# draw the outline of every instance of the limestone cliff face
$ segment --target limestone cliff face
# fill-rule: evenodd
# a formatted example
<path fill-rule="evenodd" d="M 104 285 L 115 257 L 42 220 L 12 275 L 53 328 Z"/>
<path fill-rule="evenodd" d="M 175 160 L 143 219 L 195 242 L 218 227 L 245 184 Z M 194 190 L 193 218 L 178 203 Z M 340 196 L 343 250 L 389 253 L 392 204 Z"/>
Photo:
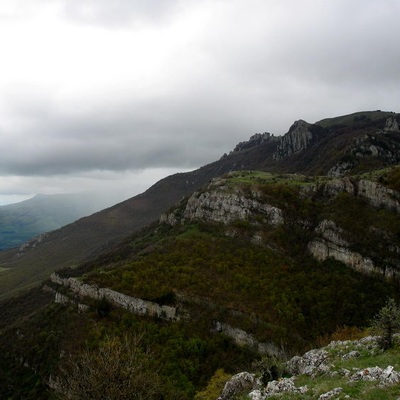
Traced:
<path fill-rule="evenodd" d="M 356 271 L 366 275 L 374 274 L 383 276 L 389 280 L 400 280 L 400 270 L 387 265 L 383 262 L 378 267 L 370 257 L 363 255 L 350 249 L 350 243 L 344 239 L 344 231 L 332 221 L 328 220 L 323 220 L 315 230 L 318 236 L 308 244 L 308 249 L 311 255 L 320 261 L 324 261 L 330 257 L 345 264 Z"/>
<path fill-rule="evenodd" d="M 260 216 L 264 222 L 274 226 L 279 225 L 283 223 L 283 215 L 280 209 L 264 202 L 259 199 L 260 196 L 258 192 L 246 193 L 238 189 L 233 191 L 229 188 L 223 185 L 219 186 L 219 182 L 215 181 L 209 186 L 208 190 L 202 193 L 196 192 L 189 198 L 187 202 L 181 217 L 178 217 L 176 212 L 171 214 L 166 214 L 161 217 L 160 222 L 165 222 L 172 225 L 187 220 L 192 221 L 197 220 L 210 221 L 227 224 L 237 220 L 251 220 L 253 217 Z"/>
<path fill-rule="evenodd" d="M 393 245 L 390 238 L 385 238 L 387 232 L 374 232 L 380 243 L 385 248 L 386 258 L 376 257 L 376 254 L 372 248 L 364 254 L 351 250 L 352 244 L 345 239 L 347 233 L 331 220 L 322 220 L 315 230 L 316 237 L 308 245 L 309 252 L 319 261 L 323 261 L 330 257 L 343 263 L 353 269 L 364 274 L 375 274 L 382 275 L 387 279 L 392 280 L 396 280 L 400 279 L 400 251 L 398 251 L 397 246 Z M 318 189 L 315 186 L 314 190 L 320 190 L 326 199 L 332 198 L 342 193 L 347 193 L 352 196 L 360 197 L 364 199 L 374 208 L 383 208 L 400 213 L 400 195 L 399 193 L 376 182 L 363 179 L 361 180 L 352 180 L 348 178 L 340 178 L 338 179 L 333 179 L 325 183 Z"/>
<path fill-rule="evenodd" d="M 313 133 L 309 130 L 310 124 L 302 120 L 299 120 L 294 122 L 288 133 L 284 135 L 281 139 L 277 149 L 273 157 L 275 160 L 279 160 L 288 157 L 293 154 L 301 151 L 307 148 L 313 139 Z"/>
<path fill-rule="evenodd" d="M 173 225 L 187 221 L 209 221 L 221 223 L 227 225 L 237 221 L 246 221 L 250 224 L 268 224 L 272 229 L 285 223 L 283 211 L 277 207 L 267 203 L 264 195 L 256 190 L 245 189 L 238 186 L 232 187 L 222 179 L 215 179 L 204 192 L 196 192 L 179 208 L 171 213 L 162 216 L 161 222 Z M 325 219 L 319 222 L 314 231 L 314 239 L 309 242 L 308 247 L 309 253 L 318 260 L 323 261 L 331 257 L 343 263 L 353 269 L 364 274 L 378 274 L 392 280 L 400 279 L 400 250 L 394 242 L 395 238 L 386 232 L 371 228 L 368 234 L 380 242 L 380 249 L 370 249 L 362 245 L 362 238 L 358 239 L 354 237 L 349 241 L 349 232 L 346 232 L 333 221 Z M 351 196 L 363 198 L 374 208 L 383 208 L 400 213 L 400 194 L 376 182 L 363 179 L 352 179 L 345 177 L 302 187 L 301 195 L 305 197 L 322 196 L 327 202 L 344 192 Z M 251 239 L 259 244 L 263 244 L 263 236 L 254 235 Z M 236 235 L 231 226 L 225 234 Z M 301 221 L 306 225 L 313 229 L 308 221 Z"/>
<path fill-rule="evenodd" d="M 361 197 L 366 198 L 372 206 L 377 207 L 382 207 L 396 211 L 400 213 L 400 195 L 397 191 L 387 188 L 379 183 L 367 180 L 360 180 L 357 184 L 357 195 Z"/>
<path fill-rule="evenodd" d="M 323 187 L 323 194 L 327 197 L 333 197 L 343 192 L 366 199 L 371 206 L 378 208 L 384 208 L 398 212 L 400 212 L 400 193 L 384 186 L 377 182 L 363 179 L 359 180 L 353 180 L 345 177 L 343 178 L 333 179 L 325 183 Z"/>
<path fill-rule="evenodd" d="M 160 305 L 156 303 L 137 298 L 132 297 L 116 291 L 106 288 L 98 288 L 97 286 L 83 283 L 75 278 L 62 278 L 54 272 L 50 277 L 50 278 L 53 283 L 66 287 L 76 295 L 81 298 L 89 298 L 97 300 L 105 299 L 118 306 L 126 309 L 137 315 L 144 315 L 155 316 L 164 319 L 171 320 L 175 320 L 179 319 L 176 308 L 164 305 Z M 66 295 L 61 295 L 56 293 L 56 301 L 63 303 L 67 302 Z"/>
<path fill-rule="evenodd" d="M 366 274 L 370 274 L 374 273 L 381 274 L 382 270 L 376 267 L 371 259 L 360 254 L 349 249 L 349 243 L 341 236 L 343 232 L 333 221 L 325 220 L 318 225 L 316 232 L 321 236 L 309 243 L 308 248 L 311 254 L 319 261 L 324 261 L 330 257 L 342 262 L 356 271 Z"/>
<path fill-rule="evenodd" d="M 248 220 L 252 215 L 261 214 L 266 222 L 274 226 L 281 224 L 283 222 L 282 211 L 276 207 L 266 204 L 254 199 L 246 197 L 241 192 L 231 193 L 219 190 L 205 192 L 199 195 L 195 195 L 191 196 L 187 203 L 184 213 L 184 218 L 191 220 L 199 219 L 220 222 L 227 224 L 236 220 Z"/>

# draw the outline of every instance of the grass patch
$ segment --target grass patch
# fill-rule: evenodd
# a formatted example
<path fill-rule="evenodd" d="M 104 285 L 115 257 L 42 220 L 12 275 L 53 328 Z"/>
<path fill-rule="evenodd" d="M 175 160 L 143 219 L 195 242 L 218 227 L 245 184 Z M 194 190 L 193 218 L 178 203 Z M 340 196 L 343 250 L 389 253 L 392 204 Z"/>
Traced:
<path fill-rule="evenodd" d="M 351 381 L 349 377 L 357 371 L 376 366 L 384 369 L 389 366 L 393 366 L 396 372 L 400 370 L 400 344 L 397 342 L 395 347 L 385 352 L 379 350 L 370 344 L 361 345 L 358 341 L 344 341 L 325 348 L 329 354 L 329 361 L 332 366 L 330 374 L 324 374 L 314 377 L 303 375 L 296 377 L 296 387 L 307 386 L 308 390 L 305 394 L 293 394 L 283 397 L 286 399 L 316 399 L 321 395 L 339 387 L 343 389 L 341 393 L 333 398 L 338 399 L 350 398 L 353 399 L 398 399 L 400 392 L 400 385 L 396 384 L 383 386 L 376 381 L 367 381 L 363 380 Z M 343 358 L 344 355 L 350 353 L 350 351 L 358 351 L 360 356 L 347 359 Z M 348 371 L 348 377 L 344 372 Z"/>
<path fill-rule="evenodd" d="M 238 184 L 255 184 L 276 183 L 278 184 L 283 183 L 293 185 L 305 185 L 314 183 L 317 178 L 312 177 L 303 175 L 295 174 L 273 174 L 268 172 L 256 171 L 238 171 L 236 172 L 231 172 L 225 176 L 227 183 Z"/>

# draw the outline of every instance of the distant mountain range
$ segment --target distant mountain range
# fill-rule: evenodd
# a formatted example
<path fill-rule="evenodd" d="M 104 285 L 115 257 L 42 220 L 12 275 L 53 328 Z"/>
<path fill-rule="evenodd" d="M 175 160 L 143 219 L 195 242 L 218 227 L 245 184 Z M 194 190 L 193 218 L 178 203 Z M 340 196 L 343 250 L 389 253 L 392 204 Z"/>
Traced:
<path fill-rule="evenodd" d="M 101 196 L 95 196 L 92 194 L 59 194 L 49 195 L 39 194 L 29 199 L 18 203 L 0 206 L 0 251 L 18 247 L 22 244 L 43 233 L 55 230 L 76 220 L 100 210 L 107 206 L 107 202 L 101 200 Z"/>
<path fill-rule="evenodd" d="M 0 282 L 0 291 L 3 296 L 29 286 L 37 284 L 56 269 L 76 264 L 95 256 L 130 234 L 157 220 L 160 215 L 185 196 L 189 195 L 206 184 L 213 178 L 234 170 L 258 170 L 279 173 L 297 173 L 311 175 L 343 176 L 343 175 L 367 172 L 377 168 L 397 164 L 400 160 L 399 113 L 379 111 L 359 112 L 344 116 L 324 119 L 313 124 L 300 120 L 295 122 L 286 134 L 280 137 L 266 133 L 253 135 L 249 140 L 238 144 L 232 152 L 224 155 L 218 160 L 191 172 L 175 174 L 161 180 L 141 194 L 116 205 L 51 232 L 45 237 L 41 237 L 40 243 L 34 241 L 22 250 L 15 249 L 0 253 L 0 266 L 4 269 L 3 278 Z"/>

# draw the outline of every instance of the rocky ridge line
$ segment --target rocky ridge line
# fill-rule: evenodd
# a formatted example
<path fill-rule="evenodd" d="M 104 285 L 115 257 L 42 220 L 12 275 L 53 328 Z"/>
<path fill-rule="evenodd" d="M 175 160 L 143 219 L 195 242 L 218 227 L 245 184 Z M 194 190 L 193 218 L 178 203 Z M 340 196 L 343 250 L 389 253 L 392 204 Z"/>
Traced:
<path fill-rule="evenodd" d="M 96 300 L 100 300 L 104 299 L 133 313 L 139 315 L 146 315 L 160 317 L 158 318 L 169 320 L 179 320 L 179 316 L 177 314 L 177 309 L 174 307 L 163 305 L 137 298 L 132 297 L 108 288 L 98 288 L 97 286 L 83 283 L 75 278 L 62 278 L 54 272 L 50 277 L 51 282 L 69 289 L 76 295 L 82 298 L 90 298 Z M 64 303 L 68 303 L 68 297 L 62 294 L 56 293 L 56 302 Z"/>
<path fill-rule="evenodd" d="M 275 160 L 280 160 L 287 157 L 291 156 L 293 154 L 300 152 L 308 147 L 309 145 L 315 138 L 313 134 L 310 129 L 311 125 L 303 120 L 299 120 L 294 122 L 289 131 L 289 132 L 282 136 L 279 143 L 276 151 L 272 158 Z"/>

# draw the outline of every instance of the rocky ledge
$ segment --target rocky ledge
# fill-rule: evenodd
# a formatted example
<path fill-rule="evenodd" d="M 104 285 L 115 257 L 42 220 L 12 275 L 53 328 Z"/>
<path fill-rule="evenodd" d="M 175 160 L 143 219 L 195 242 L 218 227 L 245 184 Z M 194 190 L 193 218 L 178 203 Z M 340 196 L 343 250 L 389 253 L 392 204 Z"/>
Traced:
<path fill-rule="evenodd" d="M 199 220 L 216 222 L 226 224 L 239 220 L 244 221 L 250 221 L 259 217 L 265 223 L 275 226 L 283 224 L 283 214 L 281 209 L 259 200 L 260 194 L 256 192 L 246 193 L 238 188 L 233 190 L 223 185 L 222 186 L 220 181 L 214 181 L 208 186 L 206 191 L 202 192 L 195 192 L 187 201 L 184 209 L 181 213 L 177 210 L 169 214 L 162 215 L 160 219 L 160 223 L 167 223 L 173 225 L 187 221 Z"/>
<path fill-rule="evenodd" d="M 379 337 L 369 336 L 356 341 L 334 341 L 324 348 L 310 350 L 302 356 L 295 356 L 286 363 L 286 370 L 290 376 L 271 381 L 265 385 L 257 375 L 249 372 L 242 372 L 233 376 L 226 384 L 218 400 L 230 400 L 239 395 L 245 395 L 252 400 L 264 400 L 278 394 L 301 394 L 308 398 L 323 400 L 335 398 L 351 398 L 342 387 L 335 387 L 323 393 L 306 385 L 297 386 L 296 381 L 301 375 L 313 378 L 325 376 L 327 381 L 325 387 L 329 387 L 329 379 L 333 383 L 338 382 L 333 378 L 340 377 L 344 383 L 355 383 L 361 381 L 370 382 L 384 391 L 387 386 L 400 384 L 400 373 L 391 365 L 384 367 L 374 366 L 363 368 L 354 368 L 349 369 L 336 367 L 334 363 L 340 364 L 340 360 L 348 360 L 354 358 L 375 356 L 381 352 L 378 345 Z"/>

